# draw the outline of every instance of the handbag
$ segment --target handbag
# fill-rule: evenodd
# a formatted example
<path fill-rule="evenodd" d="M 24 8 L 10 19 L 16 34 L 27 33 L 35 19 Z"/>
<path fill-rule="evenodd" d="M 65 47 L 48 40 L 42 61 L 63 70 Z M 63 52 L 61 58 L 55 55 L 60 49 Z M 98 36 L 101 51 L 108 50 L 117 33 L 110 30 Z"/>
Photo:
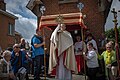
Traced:
<path fill-rule="evenodd" d="M 26 74 L 26 68 L 22 67 L 18 70 L 18 73 L 22 74 Z"/>
<path fill-rule="evenodd" d="M 118 66 L 118 65 L 117 61 L 116 61 L 112 63 L 111 66 Z"/>

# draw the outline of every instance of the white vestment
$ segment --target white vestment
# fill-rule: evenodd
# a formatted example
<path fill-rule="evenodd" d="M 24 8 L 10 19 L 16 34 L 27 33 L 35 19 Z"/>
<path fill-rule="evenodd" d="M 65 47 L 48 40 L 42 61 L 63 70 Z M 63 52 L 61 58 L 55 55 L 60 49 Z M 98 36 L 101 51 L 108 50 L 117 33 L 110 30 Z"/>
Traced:
<path fill-rule="evenodd" d="M 49 72 L 50 74 L 55 67 L 56 69 L 57 74 L 56 72 L 56 78 L 60 80 L 72 80 L 71 70 L 72 72 L 73 70 L 76 74 L 78 73 L 76 63 L 74 51 L 73 42 L 71 34 L 67 31 L 62 31 L 58 30 L 60 29 L 60 26 L 58 26 L 54 31 L 52 34 L 51 38 L 50 51 L 49 66 Z M 57 53 L 56 51 L 57 48 Z"/>

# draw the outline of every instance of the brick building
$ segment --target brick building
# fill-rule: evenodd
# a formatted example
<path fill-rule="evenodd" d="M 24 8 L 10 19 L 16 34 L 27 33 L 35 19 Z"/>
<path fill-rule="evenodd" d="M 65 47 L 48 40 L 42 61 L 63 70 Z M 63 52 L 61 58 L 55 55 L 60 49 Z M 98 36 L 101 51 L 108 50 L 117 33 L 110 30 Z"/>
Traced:
<path fill-rule="evenodd" d="M 6 11 L 6 2 L 5 4 L 4 0 L 0 0 L 0 45 L 3 50 L 7 48 L 7 47 L 14 46 L 12 45 L 19 41 L 19 38 L 21 38 L 21 35 L 17 33 L 16 35 L 15 30 L 15 20 L 18 19 L 17 17 L 10 13 Z"/>
<path fill-rule="evenodd" d="M 98 41 L 100 37 L 102 32 L 103 33 L 105 31 L 104 24 L 105 26 L 106 19 L 108 15 L 112 1 L 113 0 L 41 0 L 46 9 L 46 10 L 43 16 L 39 18 L 41 19 L 40 22 L 40 28 L 41 26 L 45 27 L 46 26 L 52 29 L 53 29 L 57 26 L 57 22 L 56 24 L 55 20 L 58 15 L 62 15 L 63 19 L 64 19 L 64 23 L 68 25 L 67 26 L 68 31 L 70 31 L 74 39 L 75 34 L 75 30 L 77 30 L 79 35 L 80 33 L 81 35 L 81 32 L 82 26 L 80 26 L 79 21 L 80 16 L 79 14 L 80 12 L 77 6 L 78 3 L 80 2 L 84 4 L 84 9 L 83 7 L 82 12 L 83 16 L 85 13 L 86 17 L 84 20 L 84 23 L 93 35 L 94 36 L 96 41 L 98 42 Z M 49 36 L 52 31 L 51 31 L 47 29 L 48 30 L 44 32 L 49 35 L 46 36 Z"/>
<path fill-rule="evenodd" d="M 110 6 L 112 2 L 112 0 L 111 1 L 110 3 L 109 0 L 44 0 L 46 1 L 42 0 L 44 5 L 45 5 L 46 9 L 45 14 L 44 14 L 47 19 L 49 19 L 48 22 L 50 19 L 55 20 L 53 19 L 52 19 L 53 17 L 51 19 L 51 15 L 63 14 L 78 13 L 79 13 L 79 8 L 78 10 L 77 5 L 80 1 L 81 2 L 84 4 L 84 9 L 83 7 L 82 13 L 86 15 L 87 16 L 84 20 L 84 22 L 88 29 L 91 29 L 89 30 L 93 33 L 94 37 L 95 35 L 97 40 L 98 39 L 101 33 L 104 32 L 104 25 L 106 21 L 107 16 L 110 8 Z M 46 25 L 48 26 L 52 26 L 52 22 L 50 25 Z M 44 24 L 46 24 L 45 22 Z M 73 23 L 72 25 L 74 25 Z M 44 20 L 43 21 L 44 23 Z"/>
<path fill-rule="evenodd" d="M 88 29 L 93 35 L 97 43 L 101 35 L 102 32 L 103 34 L 105 30 L 104 27 L 105 23 L 109 12 L 112 1 L 113 0 L 30 0 L 30 1 L 27 6 L 27 8 L 31 10 L 38 18 L 38 28 L 43 29 L 45 31 L 45 35 L 47 36 L 46 42 L 47 40 L 49 44 L 49 39 L 52 32 L 56 27 L 58 23 L 57 24 L 56 19 L 59 15 L 62 16 L 63 20 L 63 23 L 65 23 L 67 27 L 67 30 L 72 34 L 73 40 L 76 34 L 76 30 L 77 32 L 77 34 L 82 35 L 81 33 L 85 34 L 85 32 Z M 77 4 L 80 2 L 84 4 L 84 9 L 83 7 L 81 14 L 77 6 Z M 44 5 L 46 9 L 45 10 L 44 15 L 41 14 L 42 12 L 41 13 L 38 11 L 42 9 L 40 8 Z M 86 16 L 86 18 L 83 17 L 84 13 Z M 47 44 L 47 48 L 49 48 L 49 45 Z M 84 36 L 81 37 L 84 38 Z M 40 28 L 43 27 L 45 28 Z M 87 25 L 87 29 L 86 28 Z"/>

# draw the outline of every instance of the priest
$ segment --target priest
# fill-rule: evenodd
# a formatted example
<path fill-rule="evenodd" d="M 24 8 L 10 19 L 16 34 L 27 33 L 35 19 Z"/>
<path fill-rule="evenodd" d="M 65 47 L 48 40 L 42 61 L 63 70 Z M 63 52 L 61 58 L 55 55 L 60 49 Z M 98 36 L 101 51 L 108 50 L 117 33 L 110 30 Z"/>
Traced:
<path fill-rule="evenodd" d="M 76 73 L 76 74 L 78 73 L 76 63 L 75 57 L 73 44 L 73 40 L 71 34 L 67 31 L 66 30 L 66 25 L 62 23 L 58 24 L 57 28 L 54 30 L 51 36 L 50 42 L 51 40 L 50 46 L 50 50 L 49 65 L 49 73 L 52 73 L 53 70 L 57 71 L 56 72 L 56 78 L 59 80 L 72 80 L 72 72 Z"/>

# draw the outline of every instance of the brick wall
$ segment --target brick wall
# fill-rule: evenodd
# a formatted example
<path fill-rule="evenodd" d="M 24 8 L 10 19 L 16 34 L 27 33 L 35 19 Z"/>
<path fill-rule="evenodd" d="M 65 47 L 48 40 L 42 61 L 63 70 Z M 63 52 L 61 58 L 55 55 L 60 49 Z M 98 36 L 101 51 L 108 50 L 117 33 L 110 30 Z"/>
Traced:
<path fill-rule="evenodd" d="M 80 3 L 81 1 L 84 5 L 84 9 L 83 7 L 82 13 L 86 15 L 87 16 L 84 20 L 85 23 L 88 28 L 89 30 L 90 28 L 90 30 L 97 41 L 98 41 L 99 38 L 101 33 L 104 32 L 104 26 L 105 20 L 103 12 L 99 12 L 98 4 L 97 0 L 80 0 Z M 42 2 L 44 3 L 46 8 L 45 15 L 50 15 L 57 14 L 62 13 L 60 14 L 67 13 L 72 13 L 79 12 L 79 8 L 78 10 L 77 5 L 78 2 L 69 3 L 59 4 L 59 1 L 57 0 L 46 0 Z"/>
<path fill-rule="evenodd" d="M 85 14 L 86 15 L 86 19 L 85 17 L 84 22 L 87 27 L 93 35 L 98 44 L 99 45 L 98 41 L 101 35 L 102 32 L 103 34 L 104 30 L 104 26 L 106 18 L 106 17 L 104 12 L 100 12 L 99 9 L 98 4 L 98 0 L 70 0 L 75 2 L 67 3 L 59 3 L 59 0 L 43 0 L 43 2 L 46 8 L 45 14 L 43 15 L 50 15 L 63 14 L 68 13 L 66 14 L 71 13 L 75 13 L 79 12 L 79 9 L 77 7 L 78 1 L 82 2 L 84 5 L 84 7 L 82 11 L 83 15 Z M 49 36 L 48 34 L 49 38 L 47 38 L 46 43 L 46 47 L 48 48 L 46 52 L 47 54 L 49 51 L 49 44 L 47 44 L 51 42 L 49 42 L 50 38 L 50 34 L 53 32 L 51 31 L 49 31 L 49 30 L 44 33 L 49 34 Z M 74 23 L 73 26 L 75 26 Z"/>
<path fill-rule="evenodd" d="M 2 49 L 6 49 L 8 46 L 13 45 L 15 41 L 14 36 L 12 36 L 8 35 L 8 27 L 9 23 L 15 24 L 15 20 L 9 17 L 2 14 L 0 14 L 0 47 L 1 45 Z"/>

